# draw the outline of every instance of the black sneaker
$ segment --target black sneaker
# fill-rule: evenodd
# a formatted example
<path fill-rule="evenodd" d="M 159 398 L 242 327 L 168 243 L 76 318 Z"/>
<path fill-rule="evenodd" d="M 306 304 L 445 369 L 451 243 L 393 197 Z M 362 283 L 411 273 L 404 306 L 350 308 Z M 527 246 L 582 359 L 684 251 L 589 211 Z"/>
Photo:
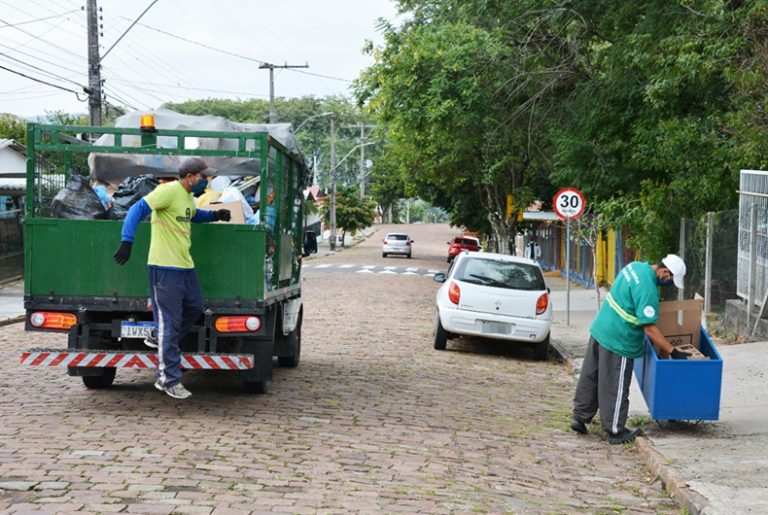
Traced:
<path fill-rule="evenodd" d="M 610 444 L 621 444 L 633 442 L 637 436 L 641 436 L 643 434 L 641 428 L 637 428 L 633 430 L 625 429 L 617 433 L 608 433 L 608 440 Z"/>
<path fill-rule="evenodd" d="M 574 431 L 581 434 L 587 434 L 588 430 L 586 424 L 578 418 L 573 417 L 570 427 Z"/>

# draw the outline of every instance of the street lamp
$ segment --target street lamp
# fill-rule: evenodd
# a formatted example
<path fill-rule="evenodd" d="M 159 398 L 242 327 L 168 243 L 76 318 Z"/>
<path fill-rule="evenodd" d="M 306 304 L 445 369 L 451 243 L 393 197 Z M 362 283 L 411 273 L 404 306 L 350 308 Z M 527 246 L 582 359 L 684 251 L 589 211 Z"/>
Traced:
<path fill-rule="evenodd" d="M 332 116 L 335 113 L 329 112 L 325 112 L 315 115 L 313 115 L 304 120 L 295 130 L 294 128 L 294 134 L 299 132 L 300 128 L 310 120 L 322 117 Z"/>

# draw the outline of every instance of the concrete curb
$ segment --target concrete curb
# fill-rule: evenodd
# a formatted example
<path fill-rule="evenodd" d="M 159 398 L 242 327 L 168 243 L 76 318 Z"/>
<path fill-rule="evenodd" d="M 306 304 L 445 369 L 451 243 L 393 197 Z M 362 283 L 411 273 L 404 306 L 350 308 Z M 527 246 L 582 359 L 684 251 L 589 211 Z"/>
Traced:
<path fill-rule="evenodd" d="M 18 316 L 5 319 L 0 319 L 0 327 L 17 323 L 24 321 L 25 315 L 20 315 Z"/>
<path fill-rule="evenodd" d="M 650 440 L 645 437 L 640 437 L 636 438 L 636 446 L 642 459 L 646 465 L 654 475 L 661 479 L 667 492 L 684 508 L 691 514 L 698 515 L 710 505 L 707 499 L 688 488 L 687 484 L 680 474 L 671 467 L 666 465 L 663 455 L 654 449 Z"/>

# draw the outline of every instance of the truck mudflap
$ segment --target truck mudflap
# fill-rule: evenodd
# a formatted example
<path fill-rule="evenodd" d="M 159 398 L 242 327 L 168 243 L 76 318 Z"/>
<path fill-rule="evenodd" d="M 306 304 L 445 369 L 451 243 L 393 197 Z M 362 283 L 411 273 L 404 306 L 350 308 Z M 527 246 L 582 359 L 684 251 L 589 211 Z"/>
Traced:
<path fill-rule="evenodd" d="M 158 360 L 156 352 L 79 351 L 67 351 L 44 349 L 35 349 L 21 353 L 21 366 L 97 367 L 116 368 L 135 368 L 148 369 L 157 368 Z M 246 370 L 254 368 L 254 360 L 253 355 L 239 354 L 191 354 L 181 353 L 181 369 L 232 370 Z"/>

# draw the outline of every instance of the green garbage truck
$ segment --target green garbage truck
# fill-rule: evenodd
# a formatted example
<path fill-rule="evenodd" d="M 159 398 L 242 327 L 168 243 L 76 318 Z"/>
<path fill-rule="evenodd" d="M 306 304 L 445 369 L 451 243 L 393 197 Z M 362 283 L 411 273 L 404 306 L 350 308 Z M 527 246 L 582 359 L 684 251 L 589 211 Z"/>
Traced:
<path fill-rule="evenodd" d="M 116 215 L 126 185 L 142 180 L 172 180 L 182 159 L 197 155 L 230 181 L 240 195 L 243 214 L 228 223 L 193 224 L 191 253 L 198 273 L 204 301 L 204 313 L 181 343 L 182 370 L 234 375 L 252 393 L 266 393 L 271 384 L 273 365 L 297 367 L 300 359 L 303 312 L 301 293 L 301 268 L 303 233 L 303 195 L 309 171 L 289 126 L 236 124 L 216 117 L 189 117 L 159 110 L 151 116 L 125 115 L 114 128 L 32 124 L 28 125 L 27 184 L 24 225 L 26 330 L 62 333 L 62 347 L 30 349 L 22 353 L 21 365 L 66 367 L 70 376 L 79 376 L 87 388 L 106 388 L 113 384 L 118 368 L 151 369 L 157 367 L 157 353 L 143 344 L 154 325 L 146 260 L 150 236 L 150 222 L 139 223 L 131 261 L 121 267 L 111 258 L 119 244 L 123 221 Z M 204 123 L 196 127 L 187 117 Z"/>

